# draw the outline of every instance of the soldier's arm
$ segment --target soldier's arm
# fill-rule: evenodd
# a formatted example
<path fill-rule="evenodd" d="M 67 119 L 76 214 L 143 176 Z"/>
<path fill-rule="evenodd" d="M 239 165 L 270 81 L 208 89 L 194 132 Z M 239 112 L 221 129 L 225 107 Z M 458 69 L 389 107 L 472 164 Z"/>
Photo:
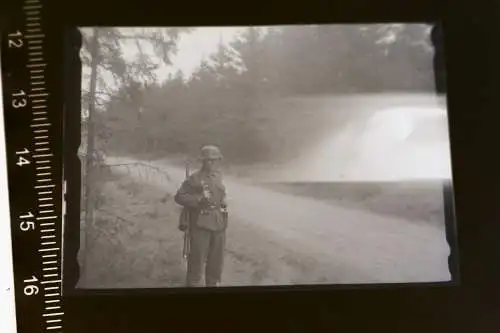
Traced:
<path fill-rule="evenodd" d="M 193 187 L 190 183 L 189 180 L 185 180 L 176 194 L 174 198 L 175 202 L 178 204 L 186 207 L 195 208 L 199 207 L 201 201 L 203 197 L 202 193 L 197 193 Z"/>

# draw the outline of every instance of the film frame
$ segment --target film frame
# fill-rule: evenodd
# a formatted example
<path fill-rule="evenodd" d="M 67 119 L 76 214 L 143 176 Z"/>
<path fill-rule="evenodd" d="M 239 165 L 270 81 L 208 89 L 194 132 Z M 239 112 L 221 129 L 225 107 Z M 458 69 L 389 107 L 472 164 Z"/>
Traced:
<path fill-rule="evenodd" d="M 381 297 L 388 297 L 388 302 L 392 302 L 391 308 L 403 305 L 412 305 L 410 298 L 419 299 L 418 302 L 422 302 L 419 309 L 423 315 L 438 320 L 435 310 L 424 310 L 423 306 L 429 306 L 432 299 L 432 294 L 431 290 L 442 299 L 434 304 L 448 305 L 452 304 L 453 300 L 457 300 L 463 298 L 463 292 L 457 289 L 463 289 L 464 284 L 470 283 L 474 278 L 469 277 L 474 273 L 470 273 L 462 278 L 459 286 L 451 287 L 450 286 L 442 287 L 435 284 L 416 286 L 414 283 L 403 286 L 386 287 L 388 285 L 375 286 L 371 285 L 362 287 L 360 291 L 360 286 L 352 286 L 340 288 L 333 288 L 331 289 L 323 287 L 314 288 L 308 287 L 302 290 L 291 291 L 290 289 L 301 289 L 303 288 L 287 287 L 284 289 L 280 288 L 273 293 L 266 293 L 272 290 L 258 290 L 262 287 L 245 287 L 246 290 L 241 290 L 237 292 L 233 290 L 224 291 L 216 294 L 209 291 L 194 291 L 187 294 L 183 291 L 177 291 L 168 295 L 169 300 L 160 300 L 153 295 L 158 294 L 158 290 L 140 290 L 126 293 L 122 291 L 114 292 L 123 296 L 128 295 L 137 297 L 136 300 L 140 300 L 153 307 L 169 303 L 168 305 L 179 304 L 183 307 L 189 307 L 191 302 L 197 302 L 196 308 L 200 309 L 205 306 L 214 302 L 219 302 L 229 304 L 236 293 L 245 297 L 247 302 L 245 305 L 241 304 L 241 309 L 247 310 L 258 307 L 261 301 L 265 300 L 277 305 L 279 297 L 284 297 L 283 293 L 295 293 L 298 299 L 304 300 L 303 304 L 307 304 L 313 307 L 322 309 L 320 315 L 316 314 L 309 315 L 302 319 L 290 319 L 289 317 L 297 317 L 300 313 L 291 311 L 292 315 L 289 312 L 287 316 L 280 317 L 282 321 L 286 321 L 295 323 L 296 327 L 304 326 L 307 319 L 317 318 L 322 315 L 323 320 L 321 324 L 317 323 L 316 325 L 321 325 L 325 326 L 332 325 L 332 318 L 326 318 L 333 315 L 336 321 L 338 326 L 347 322 L 342 319 L 355 316 L 352 312 L 358 303 L 348 299 L 353 296 L 358 299 L 362 299 L 367 303 L 363 305 L 363 311 L 367 310 L 379 303 L 376 299 L 380 301 Z M 452 150 L 452 156 L 455 186 L 455 196 L 457 197 L 458 223 L 458 243 L 465 243 L 467 235 L 462 234 L 467 230 L 474 230 L 474 227 L 470 226 L 463 227 L 469 222 L 460 223 L 472 216 L 470 213 L 464 213 L 461 216 L 461 212 L 467 212 L 469 208 L 461 208 L 466 207 L 465 200 L 465 191 L 473 185 L 465 180 L 465 171 L 461 171 L 457 165 L 466 165 L 465 158 L 466 154 L 462 153 L 462 149 L 472 154 L 473 150 L 465 148 L 455 141 L 454 134 L 463 134 L 464 129 L 460 129 L 459 119 L 463 121 L 465 126 L 465 120 L 467 117 L 458 113 L 463 107 L 459 105 L 459 96 L 458 92 L 462 89 L 469 88 L 478 96 L 482 96 L 478 90 L 473 88 L 460 80 L 460 78 L 456 73 L 456 69 L 460 63 L 464 63 L 457 55 L 454 59 L 453 53 L 454 47 L 454 38 L 453 34 L 461 30 L 465 23 L 460 24 L 456 23 L 455 18 L 448 17 L 444 22 L 444 30 L 449 33 L 449 38 L 445 45 L 447 56 L 449 78 L 448 82 L 449 88 L 447 90 L 450 113 L 450 131 Z M 122 304 L 119 311 L 117 307 L 111 310 L 111 303 L 114 307 L 120 303 L 110 295 L 111 291 L 106 291 L 94 292 L 92 296 L 79 293 L 74 294 L 75 292 L 72 287 L 75 283 L 75 275 L 69 273 L 69 278 L 64 280 L 64 294 L 68 292 L 68 296 L 65 296 L 64 302 L 66 306 L 65 317 L 71 316 L 69 320 L 65 319 L 68 323 L 65 324 L 64 329 L 71 332 L 86 331 L 83 326 L 78 328 L 76 322 L 81 324 L 85 319 L 81 313 L 90 311 L 91 307 L 95 309 L 96 304 L 101 303 L 97 308 L 102 310 L 105 309 L 110 312 L 116 311 L 114 318 L 116 318 L 117 313 L 125 309 L 135 313 L 135 306 Z M 62 140 L 63 135 L 62 127 L 55 126 L 50 128 L 56 128 L 51 131 L 52 139 L 49 145 L 50 151 L 64 151 L 64 156 L 58 156 L 52 161 L 53 176 L 62 179 L 62 161 L 64 157 L 65 170 L 70 170 L 77 162 L 66 157 L 71 151 L 75 151 L 75 147 L 70 147 L 76 139 L 75 132 L 77 128 L 79 133 L 79 123 L 77 126 L 70 118 L 66 118 L 64 123 L 65 125 L 64 136 L 70 143 L 66 143 L 63 149 Z M 61 106 L 63 99 L 67 103 L 71 102 L 79 112 L 77 105 L 80 99 L 79 90 L 76 92 L 75 87 L 68 87 L 71 85 L 64 85 L 66 90 L 61 90 L 63 93 L 57 91 L 52 85 L 56 83 L 50 83 L 49 77 L 53 82 L 57 82 L 60 74 L 54 71 L 47 75 L 47 89 L 53 97 L 49 103 L 48 108 L 62 110 Z M 66 49 L 67 53 L 57 52 L 57 43 L 61 49 L 61 39 L 56 40 L 52 40 L 54 46 L 52 49 L 49 45 L 49 61 L 58 60 L 70 67 L 78 60 L 78 53 L 74 54 L 71 52 L 80 49 L 77 43 L 71 47 Z M 438 13 L 440 12 L 434 7 L 423 5 L 418 8 L 428 8 L 413 11 L 413 16 L 408 14 L 406 20 L 397 19 L 397 21 L 428 21 L 443 20 Z M 114 324 L 122 330 L 133 329 L 133 327 L 125 328 L 132 321 L 129 319 L 120 321 L 113 323 L 105 323 L 106 317 L 104 314 L 98 314 L 96 310 L 93 310 L 93 319 L 86 323 L 86 329 L 99 329 L 98 325 L 103 325 L 102 327 L 112 328 Z M 9 129 L 10 124 L 14 122 L 13 118 L 8 118 L 6 109 L 6 127 L 8 151 L 8 156 L 14 152 L 19 152 L 12 147 L 12 142 L 21 142 L 27 135 L 25 132 L 19 133 L 19 130 Z M 379 11 L 378 14 L 372 14 L 378 12 L 375 10 L 370 14 L 358 15 L 356 21 L 395 21 L 396 16 L 403 18 L 404 14 L 396 15 L 389 17 Z M 27 313 L 31 311 L 40 311 L 35 309 L 40 308 L 41 302 L 33 304 L 31 300 L 25 303 L 19 300 L 23 297 L 16 297 L 17 301 L 18 313 Z M 331 294 L 333 298 L 337 296 L 341 299 L 334 305 L 326 305 L 326 300 L 321 304 L 318 297 L 324 292 Z M 9 193 L 11 196 L 11 203 L 15 200 L 16 204 L 21 198 L 12 196 L 14 188 L 11 189 L 12 179 L 16 178 L 16 184 L 18 177 L 14 168 L 9 170 Z M 139 326 L 139 318 L 149 318 L 152 322 L 155 315 L 164 312 L 159 310 L 148 314 L 144 309 L 134 320 Z M 16 253 L 19 253 L 18 247 L 15 234 L 13 234 L 14 260 L 18 262 L 30 262 L 31 259 L 19 257 L 16 257 Z M 350 21 L 354 21 L 354 15 L 349 18 L 345 18 L 337 17 L 337 19 L 328 18 L 310 19 L 316 22 L 324 20 L 330 22 L 335 21 L 341 23 Z M 68 184 L 66 191 L 66 200 L 71 200 L 71 198 L 76 198 L 76 194 L 80 192 L 73 186 Z M 65 263 L 64 270 L 70 270 L 73 272 L 77 272 L 76 260 L 69 260 Z M 51 124 L 56 124 L 63 125 L 63 120 L 62 113 L 56 116 L 54 111 L 51 115 Z M 61 30 L 59 30 L 60 26 L 53 25 L 49 25 L 46 35 L 50 35 L 48 31 L 54 32 L 54 35 L 62 36 Z M 61 183 L 57 185 L 54 181 L 55 188 L 54 193 L 54 197 L 58 196 L 62 198 L 63 188 Z M 66 78 L 72 77 L 68 81 L 74 80 L 74 75 L 80 75 L 79 67 L 73 71 L 68 69 Z M 68 244 L 72 241 L 71 237 L 75 237 L 73 233 L 69 232 L 65 229 L 65 233 L 64 243 Z M 460 262 L 461 270 L 465 270 L 463 261 L 471 260 L 462 254 L 462 245 L 460 251 Z M 16 296 L 18 296 L 18 290 L 24 290 L 24 286 L 16 275 Z M 66 32 L 65 39 L 72 42 L 76 39 L 76 34 L 72 32 Z M 55 204 L 54 212 L 60 216 L 63 214 L 62 208 L 62 204 Z M 64 257 L 68 256 L 69 250 L 69 256 L 74 255 L 75 248 L 70 247 L 65 249 L 64 253 Z M 13 89 L 11 85 L 7 85 L 4 78 L 3 88 L 4 88 L 4 96 L 7 96 L 5 92 Z M 11 204 L 11 212 L 13 217 L 19 215 L 17 211 L 12 209 L 12 207 L 21 210 L 19 205 L 14 206 Z M 74 216 L 74 212 L 66 211 L 67 221 L 71 221 L 71 216 Z M 456 315 L 447 312 L 446 320 L 450 320 Z M 369 316 L 373 320 L 378 323 L 383 323 L 385 319 L 379 319 Z M 408 314 L 407 318 L 415 324 L 417 319 Z M 473 309 L 470 304 L 457 311 L 465 311 L 465 309 Z M 478 160 L 484 159 L 485 155 L 473 155 L 478 157 Z M 207 20 L 202 19 L 197 21 L 196 25 L 200 25 L 202 21 L 206 22 Z M 26 187 L 31 180 L 28 178 L 23 178 L 26 182 Z M 27 120 L 23 118 L 22 120 L 15 120 L 24 124 Z M 24 326 L 19 325 L 27 331 L 34 331 Z M 340 305 L 347 305 L 347 309 L 340 309 Z M 35 329 L 39 323 L 33 323 L 32 329 Z M 420 291 L 425 294 L 429 291 L 425 296 L 418 296 Z M 146 327 L 151 327 L 156 324 L 150 322 Z M 459 324 L 453 324 L 448 322 L 449 325 L 459 327 Z M 289 20 L 283 19 L 279 21 L 296 21 L 293 19 Z M 67 311 L 73 311 L 73 315 L 68 315 Z M 474 71 L 467 69 L 469 73 L 473 75 Z M 60 233 L 63 231 L 56 229 L 55 233 Z M 412 12 L 408 8 L 407 11 L 400 11 L 408 13 Z M 485 71 L 480 73 L 475 75 L 484 75 Z M 210 294 L 210 301 L 205 295 Z M 36 263 L 31 263 L 27 266 L 36 265 Z M 492 184 L 490 188 L 492 191 L 489 193 L 493 193 Z M 466 201 L 470 204 L 474 200 Z M 406 292 L 406 296 L 399 296 L 401 295 Z M 402 8 L 397 5 L 392 4 L 398 8 Z M 182 323 L 175 323 L 179 325 L 182 327 Z M 55 245 L 63 244 L 62 239 L 60 243 Z M 477 30 L 471 29 L 471 31 L 481 30 L 476 28 Z M 489 116 L 486 110 L 484 114 Z M 274 319 L 274 323 L 277 323 L 277 319 Z M 471 188 L 479 189 L 477 186 Z M 472 56 L 469 52 L 467 56 Z M 474 133 L 479 135 L 479 131 Z M 70 183 L 70 178 L 68 178 L 68 183 Z M 81 314 L 76 315 L 76 311 Z M 453 249 L 457 250 L 456 245 Z M 267 19 L 268 22 L 273 19 Z M 17 321 L 20 322 L 19 316 Z M 457 110 L 455 114 L 453 110 Z M 486 124 L 485 120 L 481 120 Z M 65 228 L 69 225 L 65 224 Z M 470 290 L 466 292 L 472 293 Z M 468 267 L 471 267 L 470 262 Z M 370 299 L 370 296 L 375 297 Z M 298 303 L 293 302 L 298 306 Z M 338 314 L 333 314 L 334 311 Z M 51 40 L 50 37 L 46 39 Z M 452 80 L 454 77 L 456 81 Z M 11 68 L 12 64 L 8 67 Z M 272 320 L 269 316 L 268 319 Z M 349 12 L 347 9 L 345 12 Z M 299 17 L 297 15 L 295 19 Z M 54 94 L 53 90 L 56 90 Z M 71 132 L 69 129 L 73 129 Z M 428 18 L 433 17 L 433 19 Z M 3 73 L 5 72 L 3 68 Z M 434 71 L 439 73 L 439 71 Z"/>

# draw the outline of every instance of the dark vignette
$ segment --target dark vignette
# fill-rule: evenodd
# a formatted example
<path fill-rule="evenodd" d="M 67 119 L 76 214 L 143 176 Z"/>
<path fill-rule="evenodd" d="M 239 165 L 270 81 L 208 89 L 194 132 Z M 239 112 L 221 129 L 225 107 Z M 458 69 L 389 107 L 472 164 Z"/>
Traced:
<path fill-rule="evenodd" d="M 81 164 L 78 154 L 81 138 L 81 61 L 79 55 L 81 44 L 81 36 L 76 27 L 67 27 L 63 32 L 62 38 L 64 47 L 63 51 L 64 55 L 64 63 L 63 84 L 64 98 L 63 107 L 64 141 L 63 162 L 65 174 L 66 188 L 65 198 L 67 209 L 64 219 L 65 228 L 64 235 L 64 271 L 63 288 L 65 292 L 70 292 L 76 285 L 79 279 L 80 269 L 77 258 L 80 242 L 80 224 L 81 168 Z"/>
<path fill-rule="evenodd" d="M 207 330 L 275 329 L 295 332 L 342 328 L 352 331 L 359 329 L 368 330 L 419 332 L 423 331 L 495 331 L 493 326 L 498 315 L 499 304 L 495 300 L 495 291 L 487 288 L 497 286 L 498 276 L 497 261 L 482 262 L 493 251 L 494 233 L 491 227 L 495 203 L 496 188 L 494 184 L 493 141 L 493 118 L 496 103 L 493 99 L 494 82 L 490 72 L 493 68 L 492 41 L 496 35 L 485 26 L 494 22 L 490 7 L 485 12 L 456 1 L 443 17 L 444 43 L 447 50 L 448 96 L 450 111 L 450 129 L 454 183 L 445 186 L 447 213 L 453 215 L 454 200 L 456 205 L 458 224 L 447 228 L 447 240 L 453 239 L 456 228 L 461 255 L 461 286 L 456 288 L 414 284 L 399 288 L 384 289 L 380 288 L 329 291 L 325 290 L 266 293 L 251 289 L 235 298 L 233 294 L 171 295 L 163 299 L 152 293 L 131 293 L 129 298 L 104 291 L 98 294 L 83 294 L 66 297 L 66 331 L 71 332 L 107 331 L 134 332 L 171 331 L 190 331 L 201 328 Z M 122 15 L 113 17 L 114 10 L 103 11 L 93 23 L 89 11 L 81 13 L 83 20 L 78 20 L 79 25 L 97 25 L 112 21 L 127 25 Z M 77 92 L 65 101 L 77 110 L 75 118 L 69 114 L 66 124 L 79 134 L 79 87 Z M 65 249 L 65 278 L 69 279 L 68 270 L 73 253 L 76 262 L 76 250 Z M 71 190 L 68 179 L 67 199 L 78 203 L 79 188 Z M 167 14 L 151 17 L 150 23 L 165 24 Z M 79 243 L 68 244 L 72 225 L 66 223 L 65 244 L 69 247 Z M 330 14 L 326 5 L 318 20 L 325 22 Z M 381 12 L 365 14 L 367 18 L 392 16 Z M 76 281 L 73 275 L 64 285 L 71 289 Z M 451 265 L 457 261 L 456 247 L 450 258 Z M 315 17 L 311 12 L 302 15 L 294 13 L 297 17 Z M 70 142 L 69 133 L 65 129 L 65 146 Z M 436 77 L 437 90 L 441 93 L 439 83 L 445 81 Z M 208 14 L 202 21 L 218 20 Z M 187 21 L 176 16 L 172 22 Z M 69 125 L 74 119 L 78 118 L 78 125 Z M 72 165 L 65 156 L 66 169 Z M 352 16 L 344 21 L 361 20 Z M 455 188 L 455 200 L 450 195 Z M 264 18 L 262 24 L 272 21 Z M 396 10 L 404 11 L 401 4 Z M 406 10 L 406 15 L 416 18 Z M 65 152 L 72 150 L 66 146 Z M 299 19 L 294 23 L 305 22 Z"/>

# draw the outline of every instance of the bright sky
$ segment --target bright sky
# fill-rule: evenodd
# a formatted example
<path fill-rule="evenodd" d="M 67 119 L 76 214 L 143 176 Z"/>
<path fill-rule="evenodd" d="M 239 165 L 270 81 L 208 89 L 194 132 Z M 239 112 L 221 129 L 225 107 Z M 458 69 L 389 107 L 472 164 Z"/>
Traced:
<path fill-rule="evenodd" d="M 183 72 L 185 77 L 189 78 L 200 64 L 202 60 L 215 52 L 220 41 L 226 44 L 232 41 L 246 27 L 205 27 L 198 28 L 187 34 L 182 34 L 177 44 L 177 53 L 171 59 L 173 64 L 169 66 L 162 63 L 160 67 L 155 73 L 159 82 L 165 81 L 170 73 L 175 74 L 179 69 Z M 125 60 L 132 61 L 140 54 L 134 39 L 122 42 L 122 49 Z M 141 47 L 143 52 L 154 60 L 156 57 L 152 45 L 145 43 L 141 43 Z M 128 35 L 132 35 L 148 28 L 119 28 Z M 114 87 L 114 81 L 111 75 L 109 74 L 102 77 L 110 87 Z M 88 78 L 82 77 L 82 84 L 84 87 L 88 86 Z M 80 29 L 86 33 L 91 33 L 88 27 Z M 88 75 L 91 70 L 88 68 L 83 72 Z"/>
<path fill-rule="evenodd" d="M 178 69 L 182 70 L 186 76 L 191 75 L 203 58 L 215 52 L 218 44 L 221 39 L 226 44 L 236 37 L 244 28 L 229 27 L 219 28 L 213 27 L 215 28 L 200 28 L 191 34 L 183 35 L 180 40 L 178 52 L 173 60 L 175 71 Z"/>
<path fill-rule="evenodd" d="M 238 33 L 242 32 L 246 28 L 242 27 L 204 27 L 202 28 L 196 28 L 192 33 L 182 34 L 177 44 L 177 53 L 171 59 L 174 65 L 168 66 L 162 66 L 157 73 L 160 80 L 165 80 L 169 73 L 174 73 L 180 69 L 186 76 L 190 76 L 203 59 L 216 51 L 218 43 L 222 40 L 223 43 L 227 44 L 236 37 Z M 139 52 L 134 40 L 130 40 L 123 43 L 124 58 L 131 61 L 138 56 Z M 142 44 L 143 51 L 154 59 L 156 56 L 153 51 L 152 45 Z M 124 28 L 126 32 L 142 29 L 146 30 L 148 28 Z"/>

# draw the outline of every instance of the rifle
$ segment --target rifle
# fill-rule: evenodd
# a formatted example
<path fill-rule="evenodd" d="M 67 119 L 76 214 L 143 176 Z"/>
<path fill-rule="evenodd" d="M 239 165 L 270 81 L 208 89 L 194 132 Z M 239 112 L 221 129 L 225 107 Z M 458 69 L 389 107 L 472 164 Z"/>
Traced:
<path fill-rule="evenodd" d="M 181 214 L 181 224 L 184 223 L 184 225 L 188 227 L 187 228 L 184 232 L 183 251 L 182 256 L 183 254 L 183 259 L 187 262 L 189 254 L 190 248 L 189 233 L 189 229 L 190 219 L 189 212 L 187 208 L 183 208 L 183 210 Z M 189 175 L 189 162 L 190 161 L 186 160 L 185 165 L 185 179 L 188 179 Z"/>

